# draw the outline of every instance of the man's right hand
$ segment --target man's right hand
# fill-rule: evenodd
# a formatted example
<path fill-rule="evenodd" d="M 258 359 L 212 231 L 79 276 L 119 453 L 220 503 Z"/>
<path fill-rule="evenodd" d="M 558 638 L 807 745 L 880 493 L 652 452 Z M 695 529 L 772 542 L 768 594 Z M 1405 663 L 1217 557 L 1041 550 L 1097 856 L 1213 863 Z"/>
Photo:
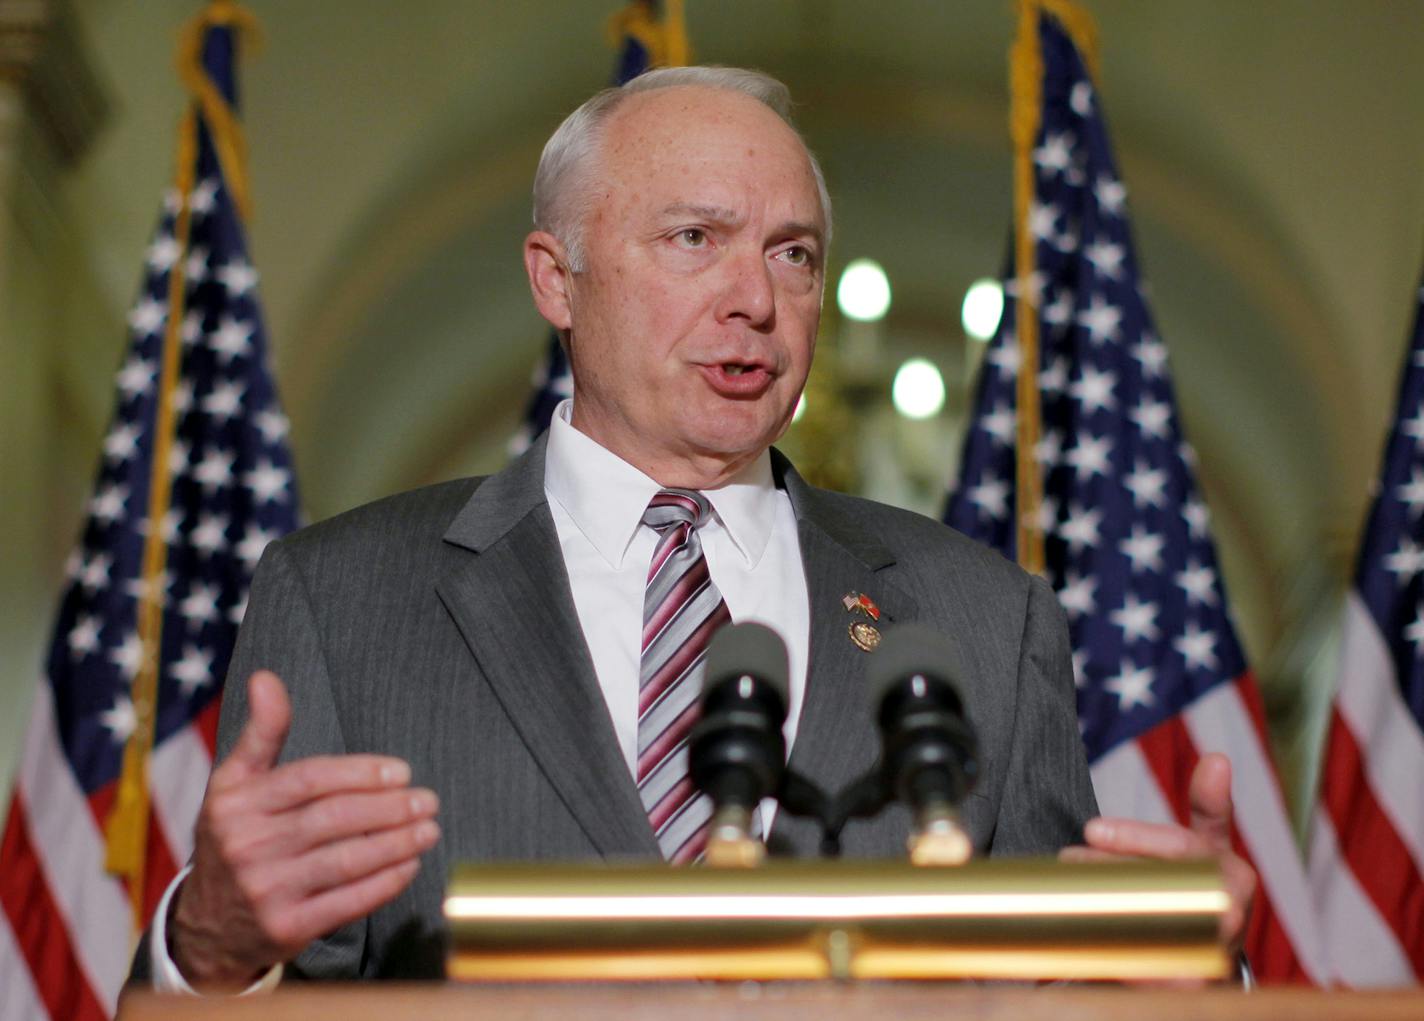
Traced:
<path fill-rule="evenodd" d="M 438 840 L 437 797 L 431 790 L 409 788 L 410 767 L 400 759 L 373 755 L 318 756 L 276 766 L 291 720 L 290 702 L 280 678 L 268 671 L 258 671 L 248 680 L 250 718 L 229 756 L 212 773 L 196 827 L 192 870 L 178 890 L 169 928 L 169 950 L 182 975 L 193 985 L 238 986 L 250 983 L 273 965 L 292 959 L 312 940 L 365 915 L 398 895 L 417 875 L 420 855 Z"/>

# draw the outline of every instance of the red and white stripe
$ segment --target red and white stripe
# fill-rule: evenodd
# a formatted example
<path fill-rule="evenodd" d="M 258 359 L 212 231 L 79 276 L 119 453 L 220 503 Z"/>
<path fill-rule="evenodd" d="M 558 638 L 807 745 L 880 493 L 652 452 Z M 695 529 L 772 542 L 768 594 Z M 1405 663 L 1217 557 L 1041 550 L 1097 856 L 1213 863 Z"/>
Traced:
<path fill-rule="evenodd" d="M 1201 755 L 1212 752 L 1225 753 L 1231 761 L 1236 852 L 1253 864 L 1261 881 L 1245 947 L 1256 976 L 1263 981 L 1327 983 L 1329 970 L 1304 868 L 1267 747 L 1263 717 L 1254 680 L 1249 673 L 1230 684 L 1220 685 L 1150 732 L 1100 758 L 1091 771 L 1102 813 L 1153 822 L 1189 824 L 1188 781 Z"/>
<path fill-rule="evenodd" d="M 1334 961 L 1336 981 L 1349 986 L 1405 985 L 1424 981 L 1424 785 L 1424 737 L 1402 699 L 1387 643 L 1363 601 L 1352 590 L 1346 602 L 1338 684 L 1326 744 L 1318 804 L 1312 826 L 1310 876 Z"/>
<path fill-rule="evenodd" d="M 36 693 L 23 756 L 0 847 L 0 1016 L 9 1021 L 46 1018 L 82 1021 L 112 1017 L 129 968 L 136 937 L 125 884 L 106 873 L 103 822 L 113 798 L 113 784 L 88 798 L 76 781 L 60 746 L 50 684 L 41 682 Z M 158 747 L 150 763 L 153 815 L 144 902 L 150 913 L 191 849 L 193 824 L 211 763 L 211 720 L 208 714 Z"/>

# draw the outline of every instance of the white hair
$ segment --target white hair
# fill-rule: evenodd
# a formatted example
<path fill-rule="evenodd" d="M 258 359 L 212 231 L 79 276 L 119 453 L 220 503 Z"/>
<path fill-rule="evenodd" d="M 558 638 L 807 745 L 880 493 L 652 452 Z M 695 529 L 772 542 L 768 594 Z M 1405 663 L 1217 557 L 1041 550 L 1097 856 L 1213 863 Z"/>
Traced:
<path fill-rule="evenodd" d="M 631 95 L 673 87 L 693 86 L 739 92 L 752 97 L 776 113 L 797 134 L 811 165 L 826 226 L 826 241 L 830 240 L 831 204 L 821 167 L 792 122 L 790 92 L 782 82 L 759 71 L 723 66 L 693 66 L 656 69 L 646 72 L 621 86 L 602 90 L 574 110 L 551 135 L 542 152 L 533 186 L 533 226 L 553 235 L 563 243 L 571 271 L 585 271 L 584 226 L 592 188 L 593 168 L 606 124 L 617 107 Z"/>

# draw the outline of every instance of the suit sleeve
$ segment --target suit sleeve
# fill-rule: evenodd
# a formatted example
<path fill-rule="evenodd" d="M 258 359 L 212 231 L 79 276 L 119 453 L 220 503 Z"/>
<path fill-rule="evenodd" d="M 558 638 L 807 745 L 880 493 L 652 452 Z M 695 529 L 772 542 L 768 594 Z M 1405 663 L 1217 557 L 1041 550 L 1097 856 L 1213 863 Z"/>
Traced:
<path fill-rule="evenodd" d="M 269 545 L 254 575 L 248 606 L 228 670 L 218 728 L 217 762 L 227 757 L 248 718 L 247 682 L 252 672 L 269 668 L 284 681 L 292 703 L 292 727 L 279 758 L 282 763 L 317 755 L 337 755 L 345 751 L 324 645 L 326 638 L 294 557 L 282 541 Z M 354 922 L 311 944 L 286 968 L 285 976 L 330 979 L 357 979 L 365 942 L 366 922 Z M 149 963 L 149 932 L 145 934 L 136 955 L 131 982 L 148 984 L 152 979 Z"/>
<path fill-rule="evenodd" d="M 1016 706 L 1002 801 L 991 849 L 996 855 L 1044 855 L 1081 840 L 1084 824 L 1098 812 L 1077 720 L 1075 690 L 1067 626 L 1063 612 L 1050 587 L 1039 578 L 1031 578 L 1018 664 Z"/>

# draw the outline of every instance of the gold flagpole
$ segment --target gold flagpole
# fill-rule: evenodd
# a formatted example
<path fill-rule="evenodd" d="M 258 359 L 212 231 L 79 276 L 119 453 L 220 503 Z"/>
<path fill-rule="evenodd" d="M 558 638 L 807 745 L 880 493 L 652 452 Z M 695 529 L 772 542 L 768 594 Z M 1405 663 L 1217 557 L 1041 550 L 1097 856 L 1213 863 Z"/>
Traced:
<path fill-rule="evenodd" d="M 114 806 L 106 822 L 106 871 L 126 879 L 135 933 L 147 923 L 143 913 L 151 806 L 148 771 L 155 738 L 167 546 L 161 525 L 170 507 L 172 478 L 170 460 L 176 423 L 174 396 L 180 370 L 185 290 L 185 260 L 179 257 L 171 267 L 149 487 L 147 529 L 143 548 L 141 593 L 138 609 L 138 634 L 143 657 L 129 692 L 136 723 L 126 743 Z M 175 185 L 180 205 L 175 218 L 175 238 L 181 252 L 188 251 L 192 217 L 191 202 L 198 153 L 197 112 L 200 108 L 223 169 L 224 182 L 244 218 L 250 209 L 246 184 L 244 143 L 235 115 L 202 67 L 202 45 L 209 26 L 232 26 L 251 32 L 257 24 L 250 14 L 230 0 L 213 0 L 205 11 L 187 24 L 181 33 L 177 56 L 178 74 L 194 100 L 179 126 Z"/>
<path fill-rule="evenodd" d="M 1040 358 L 1039 313 L 1035 239 L 1029 220 L 1035 193 L 1033 151 L 1041 123 L 1043 64 L 1038 21 L 1045 12 L 1052 15 L 1064 26 L 1096 78 L 1097 66 L 1096 31 L 1088 14 L 1070 0 L 1020 0 L 1019 31 L 1010 53 L 1010 129 L 1014 152 L 1014 239 L 1016 294 L 1015 327 L 1019 352 L 1016 427 L 1016 545 L 1019 564 L 1030 573 L 1041 575 L 1045 572 L 1043 505 L 1043 477 L 1037 454 L 1041 433 L 1041 407 L 1038 377 Z"/>

